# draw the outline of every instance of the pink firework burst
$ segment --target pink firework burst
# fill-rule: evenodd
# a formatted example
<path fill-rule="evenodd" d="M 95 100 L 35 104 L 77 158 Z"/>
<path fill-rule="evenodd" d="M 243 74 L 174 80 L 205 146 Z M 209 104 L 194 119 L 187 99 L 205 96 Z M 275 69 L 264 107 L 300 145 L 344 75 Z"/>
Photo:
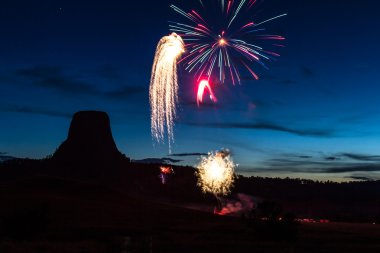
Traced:
<path fill-rule="evenodd" d="M 264 20 L 258 20 L 246 19 L 247 16 L 252 17 L 252 11 L 257 0 L 211 0 L 207 1 L 210 5 L 214 2 L 213 8 L 208 7 L 205 0 L 199 2 L 201 5 L 199 10 L 191 10 L 187 12 L 171 4 L 171 8 L 185 18 L 186 22 L 171 22 L 170 26 L 170 30 L 179 34 L 184 39 L 187 55 L 181 60 L 185 65 L 185 69 L 192 73 L 196 76 L 198 82 L 205 77 L 209 80 L 212 75 L 217 75 L 220 82 L 224 83 L 226 79 L 231 80 L 233 84 L 240 83 L 241 79 L 241 72 L 244 70 L 256 79 L 259 78 L 253 69 L 252 64 L 257 63 L 266 68 L 265 62 L 274 60 L 279 54 L 265 49 L 260 45 L 263 40 L 276 41 L 281 41 L 286 38 L 278 35 L 266 34 L 264 24 L 287 15 L 283 14 Z M 280 42 L 272 43 L 273 46 L 282 47 Z M 215 5 L 221 7 L 215 10 Z"/>

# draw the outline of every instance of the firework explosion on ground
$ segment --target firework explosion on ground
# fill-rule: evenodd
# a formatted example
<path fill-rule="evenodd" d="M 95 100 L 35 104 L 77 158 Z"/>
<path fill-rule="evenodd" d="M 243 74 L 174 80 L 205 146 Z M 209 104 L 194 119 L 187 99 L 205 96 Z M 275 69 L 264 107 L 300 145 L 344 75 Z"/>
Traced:
<path fill-rule="evenodd" d="M 166 184 L 169 176 L 173 174 L 174 174 L 174 170 L 169 166 L 161 166 L 160 169 L 160 174 L 159 178 L 161 179 L 161 183 L 164 184 Z"/>
<path fill-rule="evenodd" d="M 177 69 L 177 60 L 184 51 L 184 44 L 180 36 L 174 33 L 170 35 L 163 37 L 159 42 L 157 46 L 152 70 L 149 93 L 151 110 L 151 130 L 153 138 L 158 142 L 163 142 L 166 133 L 169 147 L 169 152 L 171 152 L 171 143 L 174 142 L 173 128 L 174 124 L 174 119 L 176 115 L 176 105 L 178 101 L 178 92 Z"/>
<path fill-rule="evenodd" d="M 219 195 L 227 195 L 230 191 L 230 189 L 234 181 L 234 172 L 236 166 L 231 158 L 230 154 L 228 150 L 223 150 L 216 152 L 212 152 L 206 157 L 201 157 L 201 160 L 197 167 L 197 171 L 196 174 L 198 178 L 198 184 L 201 188 L 203 192 L 207 192 L 212 193 L 216 196 Z"/>
<path fill-rule="evenodd" d="M 170 7 L 175 11 L 180 14 L 186 19 L 187 23 L 171 22 L 170 30 L 177 33 L 182 37 L 186 44 L 187 55 L 182 60 L 186 66 L 185 68 L 190 72 L 194 72 L 198 82 L 203 78 L 209 80 L 214 73 L 223 84 L 228 77 L 233 83 L 240 83 L 241 77 L 240 72 L 244 69 L 257 80 L 258 76 L 253 70 L 251 66 L 255 63 L 267 68 L 264 61 L 273 61 L 279 54 L 266 50 L 259 45 L 264 40 L 270 40 L 279 41 L 284 40 L 284 37 L 276 35 L 265 34 L 264 24 L 278 18 L 285 16 L 286 14 L 279 15 L 268 19 L 257 22 L 252 20 L 253 13 L 250 11 L 255 4 L 256 0 L 212 0 L 208 1 L 200 1 L 200 11 L 192 10 L 187 12 L 173 5 Z M 215 8 L 220 10 L 219 17 L 215 19 L 216 12 Z M 271 46 L 280 47 L 284 47 L 276 42 Z M 245 19 L 248 15 L 249 20 Z"/>

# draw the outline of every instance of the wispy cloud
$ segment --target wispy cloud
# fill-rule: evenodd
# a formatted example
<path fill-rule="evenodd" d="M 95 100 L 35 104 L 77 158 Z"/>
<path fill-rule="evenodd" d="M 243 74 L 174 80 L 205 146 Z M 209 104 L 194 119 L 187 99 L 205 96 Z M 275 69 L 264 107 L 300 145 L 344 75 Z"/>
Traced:
<path fill-rule="evenodd" d="M 315 73 L 310 67 L 306 66 L 301 66 L 300 70 L 303 77 L 309 78 L 314 76 L 315 74 Z"/>
<path fill-rule="evenodd" d="M 177 157 L 181 157 L 196 156 L 205 156 L 209 154 L 205 153 L 177 153 L 175 154 L 170 154 L 169 156 Z"/>
<path fill-rule="evenodd" d="M 78 80 L 74 77 L 65 75 L 60 67 L 56 66 L 37 66 L 32 68 L 19 69 L 15 71 L 15 75 L 21 78 L 25 78 L 32 81 L 32 84 L 38 87 L 54 89 L 58 90 L 62 92 L 72 93 L 79 94 L 77 93 L 86 94 L 97 94 L 98 92 L 93 86 L 85 82 Z"/>
<path fill-rule="evenodd" d="M 190 126 L 195 126 L 208 128 L 235 129 L 246 129 L 267 130 L 290 133 L 301 136 L 318 137 L 334 137 L 335 135 L 334 131 L 330 130 L 320 129 L 295 129 L 283 126 L 268 122 L 244 123 L 210 123 L 184 122 L 180 122 L 178 123 Z"/>
<path fill-rule="evenodd" d="M 368 181 L 372 181 L 375 180 L 375 179 L 369 176 L 356 176 L 352 175 L 354 176 L 344 177 L 346 178 L 356 180 Z"/>
<path fill-rule="evenodd" d="M 154 164 L 152 163 L 159 164 L 177 163 L 184 161 L 182 160 L 173 159 L 165 157 L 163 158 L 148 158 L 137 160 L 133 160 L 133 162 L 141 163 Z"/>
<path fill-rule="evenodd" d="M 245 165 L 238 168 L 245 172 L 266 172 L 272 174 L 285 174 L 298 173 L 311 175 L 320 174 L 340 175 L 344 178 L 350 178 L 354 180 L 375 180 L 379 179 L 380 165 L 380 161 L 376 160 L 380 157 L 373 155 L 366 155 L 362 154 L 358 156 L 356 154 L 344 153 L 334 154 L 326 157 L 323 153 L 318 153 L 314 155 L 305 155 L 297 153 L 293 154 L 289 153 L 276 154 L 277 158 L 272 158 L 264 161 L 255 168 Z M 356 160 L 351 158 L 358 158 Z"/>
<path fill-rule="evenodd" d="M 244 166 L 238 167 L 247 171 L 256 172 L 258 171 L 263 172 L 292 173 L 296 173 L 319 174 L 331 174 L 354 173 L 359 173 L 363 172 L 367 173 L 376 172 L 380 172 L 380 164 L 333 164 L 313 162 L 308 163 L 304 162 L 298 162 L 294 161 L 290 162 L 286 161 L 277 161 L 277 164 L 267 163 L 262 167 L 251 168 L 248 166 Z"/>
<path fill-rule="evenodd" d="M 380 172 L 380 164 L 364 164 L 360 165 L 355 165 L 344 167 L 327 168 L 322 170 L 326 173 L 337 173 L 356 172 Z"/>
<path fill-rule="evenodd" d="M 335 164 L 336 163 L 331 163 L 324 161 L 315 160 L 307 159 L 302 159 L 280 158 L 273 158 L 265 161 L 265 166 L 266 166 L 273 169 L 278 169 L 282 170 L 282 169 L 286 170 L 290 168 L 291 170 L 300 171 L 298 170 L 303 170 L 303 168 L 307 168 L 307 170 L 313 170 L 315 167 L 317 171 L 321 167 L 330 166 L 334 166 Z"/>
<path fill-rule="evenodd" d="M 16 78 L 20 78 L 30 80 L 32 85 L 42 88 L 50 89 L 70 94 L 93 95 L 103 97 L 109 99 L 123 99 L 146 91 L 145 88 L 138 86 L 131 86 L 125 85 L 120 88 L 114 90 L 108 91 L 99 90 L 96 86 L 86 81 L 81 80 L 78 76 L 66 74 L 61 67 L 57 66 L 37 66 L 30 68 L 20 69 L 16 70 L 13 74 Z M 113 70 L 105 69 L 103 74 L 109 78 Z"/>
<path fill-rule="evenodd" d="M 121 88 L 120 89 L 108 92 L 105 92 L 101 93 L 101 95 L 107 98 L 112 100 L 117 99 L 123 99 L 131 97 L 132 95 L 141 93 L 149 91 L 147 89 L 143 87 L 133 86 L 125 86 Z"/>
<path fill-rule="evenodd" d="M 23 113 L 32 114 L 43 115 L 47 116 L 60 117 L 70 118 L 72 117 L 72 113 L 70 113 L 59 111 L 40 108 L 28 106 L 8 105 L 3 105 L 1 106 L 0 107 L 0 111 L 5 112 Z"/>
<path fill-rule="evenodd" d="M 202 106 L 198 106 L 198 104 L 192 99 L 184 99 L 180 101 L 180 105 L 183 106 L 189 107 L 193 109 L 204 111 L 208 110 L 225 109 L 220 103 L 215 103 L 211 101 L 205 100 L 202 104 Z"/>
<path fill-rule="evenodd" d="M 310 155 L 306 155 L 297 153 L 292 154 L 290 153 L 285 153 L 281 155 L 284 157 L 294 158 L 303 159 L 310 159 L 314 157 Z"/>
<path fill-rule="evenodd" d="M 8 161 L 9 160 L 16 159 L 16 157 L 14 157 L 7 154 L 9 153 L 5 152 L 0 152 L 0 162 Z"/>
<path fill-rule="evenodd" d="M 327 156 L 323 158 L 325 159 L 323 160 L 330 161 L 336 161 L 341 159 L 337 156 Z"/>
<path fill-rule="evenodd" d="M 354 160 L 361 161 L 376 162 L 380 162 L 380 155 L 368 155 L 364 154 L 348 153 L 341 153 L 340 156 L 348 158 Z"/>
<path fill-rule="evenodd" d="M 98 69 L 96 72 L 97 75 L 102 78 L 112 80 L 120 80 L 122 76 L 121 75 L 120 71 L 117 67 L 109 65 L 107 65 Z"/>

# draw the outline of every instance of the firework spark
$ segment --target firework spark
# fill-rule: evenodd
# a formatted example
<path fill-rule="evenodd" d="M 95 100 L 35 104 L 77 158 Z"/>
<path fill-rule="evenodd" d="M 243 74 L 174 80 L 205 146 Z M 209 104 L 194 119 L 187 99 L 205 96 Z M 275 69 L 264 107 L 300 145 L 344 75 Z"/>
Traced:
<path fill-rule="evenodd" d="M 174 33 L 170 35 L 163 37 L 159 42 L 157 46 L 151 75 L 149 95 L 150 99 L 151 115 L 151 130 L 153 138 L 158 142 L 164 141 L 166 133 L 169 147 L 169 152 L 171 152 L 171 143 L 174 142 L 174 136 L 173 132 L 174 122 L 173 122 L 176 115 L 176 105 L 178 101 L 177 64 L 177 60 L 184 51 L 184 43 L 181 37 Z"/>
<path fill-rule="evenodd" d="M 198 81 L 204 76 L 210 77 L 213 74 L 217 73 L 219 79 L 223 84 L 228 77 L 234 84 L 241 81 L 241 70 L 244 69 L 257 80 L 258 76 L 251 67 L 253 63 L 257 63 L 267 68 L 264 61 L 273 61 L 278 54 L 267 50 L 256 44 L 264 40 L 284 40 L 283 36 L 263 34 L 264 29 L 261 25 L 286 15 L 284 14 L 258 22 L 251 20 L 243 20 L 245 15 L 255 4 L 257 0 L 243 0 L 239 1 L 227 0 L 217 0 L 221 8 L 220 18 L 215 20 L 215 8 L 207 8 L 205 3 L 200 1 L 202 7 L 200 11 L 191 10 L 187 12 L 173 5 L 170 7 L 175 11 L 186 18 L 189 23 L 184 23 L 172 22 L 169 29 L 180 34 L 186 44 L 188 54 L 183 58 L 186 68 L 189 72 L 195 72 Z M 283 46 L 277 43 L 272 46 Z"/>
<path fill-rule="evenodd" d="M 172 168 L 170 167 L 165 166 L 161 166 L 160 169 L 161 173 L 166 174 L 172 174 L 174 172 Z"/>
<path fill-rule="evenodd" d="M 161 180 L 162 185 L 163 184 L 166 184 L 169 176 L 170 175 L 174 173 L 174 170 L 170 167 L 165 166 L 161 166 L 160 169 L 160 176 L 159 176 Z"/>
<path fill-rule="evenodd" d="M 197 104 L 199 107 L 199 104 L 203 102 L 203 96 L 206 89 L 207 89 L 210 94 L 210 99 L 214 102 L 218 101 L 217 100 L 212 90 L 208 80 L 201 80 L 199 83 L 198 87 L 197 98 Z"/>
<path fill-rule="evenodd" d="M 200 162 L 197 168 L 196 174 L 198 178 L 198 184 L 201 188 L 203 192 L 209 192 L 214 194 L 215 196 L 220 195 L 227 195 L 230 191 L 230 189 L 234 181 L 234 171 L 236 166 L 232 160 L 230 154 L 228 150 L 223 150 L 215 153 L 211 152 L 207 157 L 202 157 Z"/>

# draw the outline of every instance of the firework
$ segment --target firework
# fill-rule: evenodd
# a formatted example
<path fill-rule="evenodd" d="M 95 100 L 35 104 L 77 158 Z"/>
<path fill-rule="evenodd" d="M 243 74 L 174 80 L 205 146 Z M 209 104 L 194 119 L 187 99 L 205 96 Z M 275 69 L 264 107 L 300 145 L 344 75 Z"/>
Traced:
<path fill-rule="evenodd" d="M 214 102 L 218 101 L 217 100 L 212 90 L 208 80 L 201 80 L 199 83 L 198 87 L 197 98 L 197 103 L 198 107 L 200 102 L 201 104 L 203 101 L 203 96 L 206 89 L 207 89 L 210 95 L 210 99 Z"/>
<path fill-rule="evenodd" d="M 170 167 L 161 166 L 160 169 L 160 176 L 159 176 L 161 180 L 162 184 L 166 184 L 167 181 L 169 176 L 170 175 L 174 173 L 174 170 Z"/>
<path fill-rule="evenodd" d="M 173 5 L 170 7 L 175 11 L 187 19 L 188 23 L 171 22 L 170 26 L 170 30 L 181 35 L 186 44 L 187 54 L 183 59 L 187 70 L 194 73 L 198 81 L 204 76 L 209 80 L 212 75 L 216 73 L 220 81 L 224 83 L 227 77 L 234 83 L 242 81 L 240 72 L 244 69 L 257 80 L 259 77 L 251 67 L 253 63 L 257 63 L 267 68 L 264 61 L 273 61 L 278 54 L 265 49 L 257 44 L 264 40 L 284 40 L 283 36 L 263 34 L 264 31 L 263 24 L 284 16 L 288 14 L 279 15 L 262 21 L 256 22 L 252 20 L 244 20 L 244 18 L 256 2 L 256 0 L 243 0 L 239 1 L 229 0 L 213 0 L 220 4 L 220 16 L 215 21 L 215 8 L 207 8 L 205 1 L 199 1 L 202 7 L 200 11 L 193 10 L 187 12 Z M 277 43 L 273 46 L 283 46 Z"/>
<path fill-rule="evenodd" d="M 170 167 L 161 166 L 160 169 L 161 173 L 165 174 L 169 174 L 173 173 L 173 169 Z"/>
<path fill-rule="evenodd" d="M 230 191 L 230 189 L 234 181 L 234 171 L 236 166 L 231 158 L 228 150 L 224 150 L 218 152 L 212 153 L 214 152 L 209 153 L 207 157 L 202 157 L 200 162 L 197 168 L 196 174 L 198 178 L 198 184 L 201 188 L 203 192 L 208 192 L 212 193 L 216 196 L 219 195 L 227 195 Z"/>
<path fill-rule="evenodd" d="M 151 112 L 151 130 L 153 138 L 158 142 L 164 141 L 166 133 L 169 147 L 169 152 L 171 152 L 171 144 L 174 140 L 173 130 L 174 124 L 174 119 L 176 115 L 176 105 L 178 100 L 177 65 L 177 60 L 184 51 L 184 44 L 182 38 L 173 32 L 171 35 L 163 37 L 159 42 L 157 46 L 152 70 L 149 93 Z"/>

